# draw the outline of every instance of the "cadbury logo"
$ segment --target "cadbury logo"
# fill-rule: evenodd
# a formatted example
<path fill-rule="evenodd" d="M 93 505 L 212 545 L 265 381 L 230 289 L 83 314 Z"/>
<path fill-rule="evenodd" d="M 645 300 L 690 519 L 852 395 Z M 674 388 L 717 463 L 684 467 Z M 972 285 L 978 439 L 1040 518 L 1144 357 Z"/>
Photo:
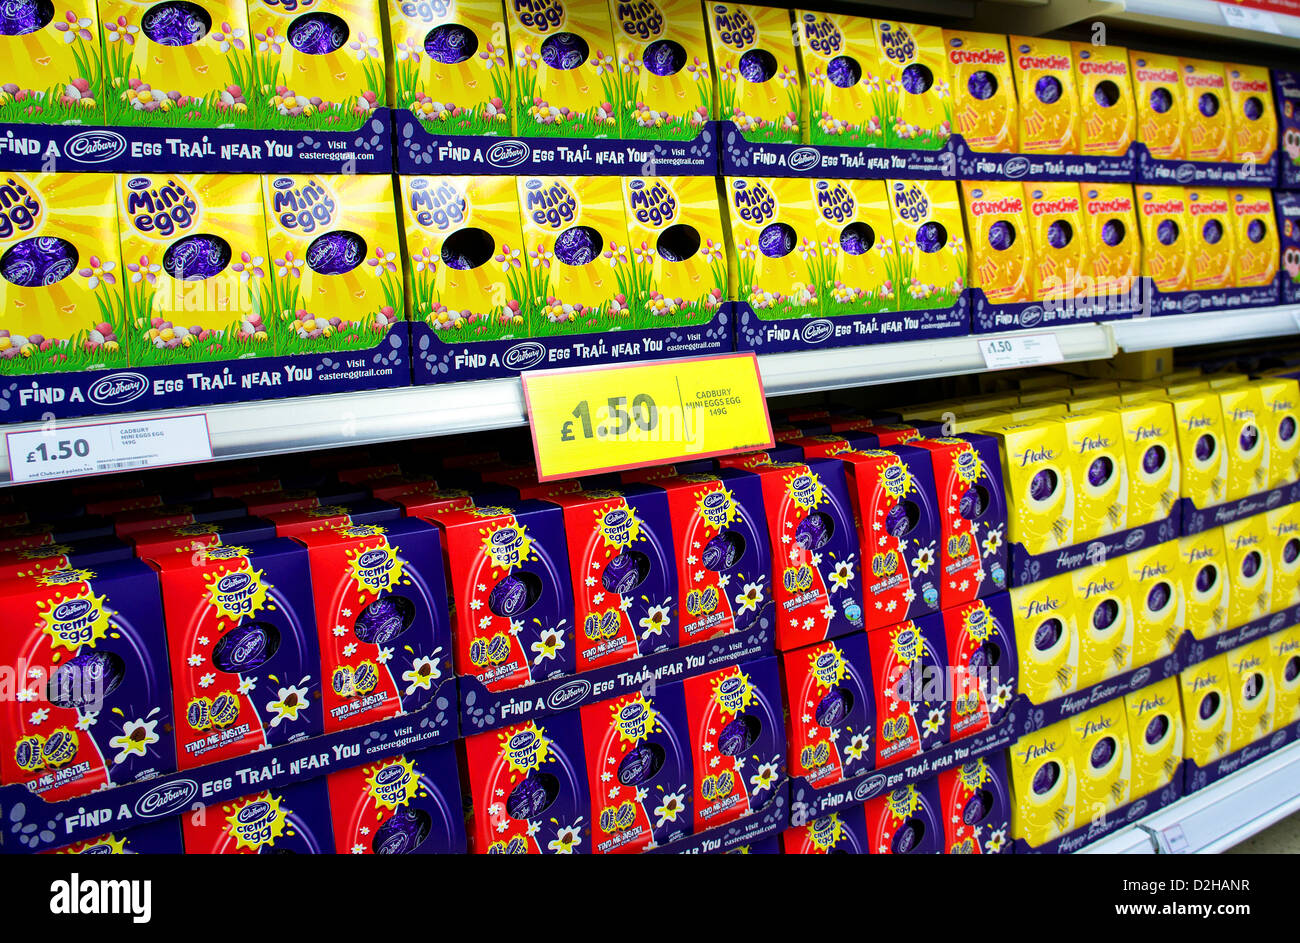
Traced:
<path fill-rule="evenodd" d="M 247 586 L 250 580 L 249 574 L 245 573 L 235 573 L 223 577 L 218 583 L 218 591 L 224 594 L 239 592 Z"/>
<path fill-rule="evenodd" d="M 792 171 L 804 172 L 815 168 L 820 162 L 820 153 L 812 147 L 800 147 L 793 151 L 787 158 L 787 164 Z"/>
<path fill-rule="evenodd" d="M 591 688 L 590 682 L 584 679 L 576 679 L 559 686 L 548 695 L 547 700 L 548 707 L 554 710 L 559 710 L 584 700 L 590 692 Z"/>
<path fill-rule="evenodd" d="M 811 344 L 818 344 L 828 339 L 833 334 L 833 325 L 831 321 L 824 319 L 820 319 L 808 323 L 801 332 L 803 342 Z"/>
<path fill-rule="evenodd" d="M 506 168 L 518 166 L 528 159 L 531 154 L 531 148 L 523 142 L 510 140 L 496 143 L 488 149 L 486 157 L 488 163 L 495 167 Z"/>
<path fill-rule="evenodd" d="M 67 156 L 81 163 L 97 164 L 112 160 L 125 152 L 127 144 L 123 136 L 115 132 L 96 129 L 75 134 L 68 139 L 64 148 Z"/>
<path fill-rule="evenodd" d="M 76 599 L 62 603 L 55 608 L 53 614 L 55 619 L 60 622 L 71 622 L 85 617 L 93 607 L 91 601 L 84 599 Z"/>
<path fill-rule="evenodd" d="M 854 793 L 855 800 L 865 800 L 880 793 L 884 788 L 886 783 L 886 779 L 884 775 L 874 775 L 869 777 L 855 788 Z"/>
<path fill-rule="evenodd" d="M 1003 164 L 1002 169 L 1003 176 L 1013 179 L 1022 177 L 1027 173 L 1030 168 L 1030 163 L 1028 159 L 1024 157 L 1014 157 L 1009 159 Z"/>
<path fill-rule="evenodd" d="M 388 560 L 388 554 L 384 549 L 376 548 L 364 552 L 359 558 L 358 563 L 361 568 L 368 569 L 385 565 Z"/>
<path fill-rule="evenodd" d="M 542 344 L 534 342 L 525 342 L 510 347 L 503 356 L 504 365 L 510 370 L 523 370 L 528 369 L 538 364 L 544 359 L 546 351 Z"/>
<path fill-rule="evenodd" d="M 177 779 L 160 784 L 142 795 L 135 803 L 135 810 L 138 816 L 150 818 L 176 814 L 186 809 L 189 803 L 198 794 L 198 784 L 188 779 Z"/>
<path fill-rule="evenodd" d="M 87 391 L 88 398 L 98 405 L 110 406 L 121 405 L 136 400 L 146 392 L 149 385 L 146 377 L 140 373 L 124 372 L 101 377 L 91 384 Z"/>

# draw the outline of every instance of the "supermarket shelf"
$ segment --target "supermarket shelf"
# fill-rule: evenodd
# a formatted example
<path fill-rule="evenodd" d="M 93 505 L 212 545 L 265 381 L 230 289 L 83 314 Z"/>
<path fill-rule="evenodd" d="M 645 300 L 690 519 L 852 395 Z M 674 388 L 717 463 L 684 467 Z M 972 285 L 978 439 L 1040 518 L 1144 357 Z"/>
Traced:
<path fill-rule="evenodd" d="M 1079 850 L 1078 854 L 1155 854 L 1157 850 L 1153 837 L 1143 829 L 1135 825 L 1122 829 Z"/>
<path fill-rule="evenodd" d="M 1300 305 L 1280 305 L 1268 307 L 1247 308 L 1236 311 L 1220 311 L 1112 322 L 1110 326 L 1118 349 L 1131 352 L 1171 347 L 1234 342 L 1269 337 L 1296 334 L 1300 324 Z"/>

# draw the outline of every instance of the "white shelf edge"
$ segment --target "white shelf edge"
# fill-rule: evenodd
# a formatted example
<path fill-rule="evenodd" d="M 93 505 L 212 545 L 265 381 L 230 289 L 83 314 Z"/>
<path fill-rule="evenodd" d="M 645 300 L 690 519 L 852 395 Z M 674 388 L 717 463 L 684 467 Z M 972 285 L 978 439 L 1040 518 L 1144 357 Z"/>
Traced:
<path fill-rule="evenodd" d="M 1217 343 L 1223 343 L 1296 334 L 1299 328 L 1300 305 L 1280 305 L 1260 308 L 1246 308 L 1236 311 L 1211 311 L 1203 313 L 1141 318 L 1125 321 L 1116 321 L 1109 324 L 1119 350 L 1129 352 Z"/>

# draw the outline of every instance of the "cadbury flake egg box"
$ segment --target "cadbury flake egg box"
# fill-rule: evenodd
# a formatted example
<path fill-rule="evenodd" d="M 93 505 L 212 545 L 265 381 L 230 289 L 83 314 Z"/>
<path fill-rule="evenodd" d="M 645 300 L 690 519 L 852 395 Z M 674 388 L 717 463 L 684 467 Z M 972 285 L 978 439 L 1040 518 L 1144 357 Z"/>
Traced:
<path fill-rule="evenodd" d="M 0 303 L 4 312 L 0 340 L 0 374 L 21 374 L 125 367 L 127 360 L 123 287 L 129 273 L 119 270 L 113 176 L 104 174 L 40 173 L 27 175 L 9 174 L 0 179 Z"/>
<path fill-rule="evenodd" d="M 882 259 L 898 299 L 898 310 L 949 310 L 959 303 L 967 283 L 967 256 L 959 197 L 955 182 L 948 180 L 887 180 L 886 185 L 893 213 L 894 253 Z"/>
<path fill-rule="evenodd" d="M 819 316 L 824 312 L 819 284 L 826 278 L 815 218 L 809 218 L 808 207 L 817 205 L 816 182 L 804 179 L 745 177 L 727 177 L 723 183 L 731 236 L 728 245 L 733 255 L 731 269 L 732 297 L 747 303 L 761 320 Z"/>
<path fill-rule="evenodd" d="M 459 134 L 504 135 L 511 134 L 511 103 L 513 86 L 502 4 L 499 0 L 434 0 L 430 2 L 386 0 L 388 35 L 393 53 L 395 107 L 409 109 L 429 130 Z"/>
<path fill-rule="evenodd" d="M 276 354 L 290 354 L 374 348 L 406 312 L 392 178 L 388 175 L 271 175 L 261 178 L 269 262 L 263 289 L 264 313 L 274 320 Z"/>
<path fill-rule="evenodd" d="M 1130 769 L 1130 795 L 1134 800 L 1153 793 L 1172 781 L 1183 755 L 1183 726 L 1177 677 L 1172 677 L 1124 695 L 1124 704 L 1131 750 Z"/>
<path fill-rule="evenodd" d="M 145 780 L 175 771 L 177 761 L 157 576 L 140 561 L 124 561 L 86 569 L 64 569 L 2 583 L 6 601 L 0 620 L 0 657 L 19 685 L 0 707 L 0 781 L 25 784 L 33 792 L 51 801 L 85 794 L 104 787 Z"/>
<path fill-rule="evenodd" d="M 248 174 L 123 175 L 117 175 L 117 201 L 126 333 L 130 366 L 162 365 L 271 355 L 274 343 L 269 291 L 266 234 L 259 177 Z"/>
<path fill-rule="evenodd" d="M 1230 629 L 1266 617 L 1271 611 L 1273 577 L 1271 543 L 1266 515 L 1258 515 L 1230 522 L 1222 526 L 1223 542 L 1226 553 L 1225 565 L 1229 583 L 1227 625 Z"/>
<path fill-rule="evenodd" d="M 903 23 L 891 20 L 875 19 L 874 23 L 877 49 L 878 117 L 885 147 L 927 150 L 943 148 L 952 131 L 952 102 L 942 29 L 938 27 Z"/>
<path fill-rule="evenodd" d="M 252 70 L 247 94 L 258 128 L 305 130 L 351 130 L 357 128 L 377 108 L 386 105 L 388 44 L 382 34 L 380 0 L 314 0 L 309 4 L 280 3 L 275 0 L 249 0 L 248 25 L 251 35 Z"/>
<path fill-rule="evenodd" d="M 951 731 L 949 664 L 943 620 L 937 613 L 866 632 L 873 681 L 876 721 L 876 768 L 896 764 L 948 743 Z"/>
<path fill-rule="evenodd" d="M 574 611 L 562 509 L 540 500 L 524 500 L 507 505 L 488 505 L 440 511 L 433 519 L 442 532 L 442 548 L 451 585 L 450 600 L 457 675 L 473 677 L 489 691 L 500 692 L 542 680 L 575 673 L 577 640 L 572 622 Z"/>
<path fill-rule="evenodd" d="M 466 177 L 401 177 L 401 199 L 411 320 L 425 322 L 445 341 L 471 341 L 526 336 L 529 331 L 528 313 L 535 307 L 534 285 L 541 284 L 554 259 L 526 249 L 520 223 L 518 194 L 515 178 L 500 176 Z"/>
<path fill-rule="evenodd" d="M 325 778 L 315 778 L 209 805 L 201 811 L 180 816 L 186 854 L 332 854 L 334 850 L 329 796 Z"/>
<path fill-rule="evenodd" d="M 693 140 L 715 113 L 715 92 L 710 60 L 708 35 L 698 0 L 609 0 L 611 23 L 618 57 L 615 107 L 621 123 L 622 138 Z"/>
<path fill-rule="evenodd" d="M 1059 419 L 1065 426 L 1068 452 L 1072 466 L 1070 474 L 1075 484 L 1074 501 L 1074 541 L 1083 543 L 1128 529 L 1129 485 L 1131 474 L 1124 446 L 1122 424 L 1116 411 L 1101 409 L 1076 409 Z"/>
<path fill-rule="evenodd" d="M 1228 619 L 1232 580 L 1222 528 L 1213 528 L 1200 533 L 1180 538 L 1178 542 L 1182 565 L 1180 573 L 1183 581 L 1183 595 L 1185 611 L 1185 627 L 1191 631 L 1195 639 L 1202 640 L 1218 634 L 1230 627 Z"/>
<path fill-rule="evenodd" d="M 809 96 L 808 129 L 810 143 L 846 146 L 882 146 L 886 136 L 881 121 L 881 111 L 888 108 L 889 89 L 883 86 L 874 26 L 870 18 L 795 9 L 794 15 L 799 34 L 798 53 Z"/>
<path fill-rule="evenodd" d="M 770 615 L 773 590 L 770 583 L 771 557 L 763 495 L 759 478 L 749 472 L 724 467 L 715 474 L 688 474 L 655 482 L 667 492 L 678 577 L 678 644 L 683 646 L 736 632 L 745 632 Z"/>
<path fill-rule="evenodd" d="M 875 694 L 865 633 L 854 633 L 847 636 L 781 654 L 786 704 L 787 757 L 790 775 L 803 777 L 815 790 L 859 775 L 874 768 Z"/>
<path fill-rule="evenodd" d="M 1282 376 L 1262 377 L 1255 382 L 1264 403 L 1264 417 L 1262 421 L 1270 438 L 1268 478 L 1266 488 L 1275 488 L 1300 479 L 1300 386 L 1294 378 Z"/>
<path fill-rule="evenodd" d="M 563 0 L 504 0 L 513 66 L 513 93 L 514 133 L 525 136 L 598 138 L 620 136 L 620 118 L 617 108 L 621 78 L 608 7 L 604 2 L 575 2 Z"/>
<path fill-rule="evenodd" d="M 1271 191 L 1265 188 L 1229 189 L 1235 250 L 1234 283 L 1237 287 L 1266 286 L 1272 283 L 1277 273 L 1280 247 Z"/>
<path fill-rule="evenodd" d="M 1128 50 L 1121 47 L 1075 42 L 1071 46 L 1081 111 L 1079 153 L 1083 155 L 1125 156 L 1136 137 L 1136 110 L 1131 82 Z"/>
<path fill-rule="evenodd" d="M 1007 49 L 1007 37 L 999 34 L 943 30 L 951 91 L 952 130 L 962 135 L 967 145 L 976 151 L 993 152 L 1017 151 L 1018 145 L 1018 117 L 1016 92 Z"/>
<path fill-rule="evenodd" d="M 580 711 L 570 711 L 467 737 L 464 744 L 468 798 L 472 807 L 469 851 L 479 854 L 570 854 L 591 852 L 591 809 Z"/>
<path fill-rule="evenodd" d="M 705 2 L 704 13 L 712 43 L 712 57 L 717 85 L 717 113 L 720 120 L 733 122 L 747 141 L 798 144 L 803 138 L 804 106 L 790 14 L 788 10 L 731 3 Z"/>
<path fill-rule="evenodd" d="M 1272 573 L 1272 585 L 1269 612 L 1278 612 L 1300 603 L 1300 505 L 1290 504 L 1275 508 L 1265 513 L 1269 562 Z"/>
<path fill-rule="evenodd" d="M 258 38 L 250 38 L 246 0 L 105 0 L 98 7 L 103 28 L 105 120 L 108 125 L 204 128 L 230 127 L 253 128 L 257 120 L 251 104 L 258 85 L 253 53 Z"/>
<path fill-rule="evenodd" d="M 1140 185 L 1136 189 L 1144 253 L 1143 274 L 1150 277 L 1155 288 L 1165 293 L 1190 290 L 1192 276 L 1192 256 L 1191 221 L 1188 209 L 1187 192 L 1183 187 L 1171 186 L 1166 187 Z"/>
<path fill-rule="evenodd" d="M 1184 729 L 1184 756 L 1203 768 L 1229 752 L 1234 725 L 1234 700 L 1230 688 L 1230 672 L 1227 654 L 1222 654 L 1186 667 L 1178 675 L 1182 705 Z"/>
<path fill-rule="evenodd" d="M 699 323 L 712 317 L 726 296 L 729 283 L 729 269 L 724 228 L 715 177 L 621 177 L 631 266 L 624 270 L 629 283 L 630 315 L 652 326 L 663 327 Z"/>
<path fill-rule="evenodd" d="M 1224 67 L 1222 63 L 1184 57 L 1178 60 L 1184 90 L 1183 103 L 1186 126 L 1186 151 L 1184 156 L 1189 160 L 1218 162 L 1230 159 L 1232 126 Z"/>
<path fill-rule="evenodd" d="M 577 672 L 624 662 L 678 645 L 680 597 L 667 497 L 662 489 L 649 485 L 626 484 L 618 490 L 590 489 L 548 499 L 562 508 L 573 585 Z"/>
<path fill-rule="evenodd" d="M 941 854 L 944 849 L 944 827 L 940 820 L 941 802 L 935 779 L 902 786 L 867 801 L 864 808 L 869 853 L 875 854 Z"/>
<path fill-rule="evenodd" d="M 1233 702 L 1233 720 L 1229 750 L 1234 752 L 1268 735 L 1274 728 L 1275 701 L 1277 693 L 1271 666 L 1270 638 L 1264 637 L 1226 652 L 1228 663 L 1228 683 Z"/>
<path fill-rule="evenodd" d="M 177 731 L 179 768 L 186 769 L 321 734 L 323 727 L 320 699 L 320 660 L 311 595 L 308 553 L 300 544 L 279 538 L 247 546 L 208 547 L 199 553 L 154 559 L 162 589 Z"/>
<path fill-rule="evenodd" d="M 1076 154 L 1080 151 L 1081 117 L 1070 43 L 1062 40 L 1039 39 L 1011 34 L 1008 38 L 1015 72 L 1019 106 L 1019 146 L 1022 153 L 1045 154 Z"/>
<path fill-rule="evenodd" d="M 1129 802 L 1131 793 L 1132 750 L 1129 741 L 1127 719 L 1122 698 L 1115 698 L 1069 718 L 1075 755 L 1077 820 L 1095 821 Z"/>
<path fill-rule="evenodd" d="M 1124 556 L 1127 572 L 1127 582 L 1134 619 L 1133 662 L 1135 666 L 1149 665 L 1173 653 L 1186 624 L 1186 605 L 1178 541 L 1170 541 L 1139 548 Z"/>
<path fill-rule="evenodd" d="M 378 760 L 331 773 L 326 777 L 335 854 L 463 854 L 466 850 L 465 824 L 455 746 L 446 744 Z"/>
<path fill-rule="evenodd" d="M 810 269 L 817 263 L 813 282 L 819 293 L 823 311 L 827 315 L 872 313 L 895 310 L 897 306 L 897 284 L 890 276 L 891 265 L 896 255 L 891 206 L 883 180 L 812 180 L 812 195 L 816 211 L 814 231 L 817 238 L 817 252 L 808 259 Z"/>
<path fill-rule="evenodd" d="M 1176 160 L 1186 157 L 1187 141 L 1187 125 L 1183 103 L 1186 95 L 1183 87 L 1180 63 L 1177 57 L 1129 50 L 1136 114 L 1137 140 L 1144 144 L 1153 158 Z"/>
<path fill-rule="evenodd" d="M 855 804 L 826 814 L 803 825 L 789 828 L 782 832 L 780 837 L 781 853 L 786 855 L 823 854 L 869 854 L 865 828 L 865 810 L 863 804 Z"/>
<path fill-rule="evenodd" d="M 1008 759 L 1013 801 L 1012 818 L 1012 835 L 1032 846 L 1042 845 L 1074 829 L 1078 810 L 1078 779 L 1071 721 L 1066 719 L 1021 737 L 1010 749 Z"/>
<path fill-rule="evenodd" d="M 103 124 L 104 79 L 96 3 L 91 0 L 69 0 L 59 3 L 22 0 L 7 5 L 0 21 L 0 85 L 0 123 L 69 124 Z M 114 23 L 113 33 L 121 34 Z"/>
<path fill-rule="evenodd" d="M 452 646 L 438 529 L 420 520 L 407 518 L 383 524 L 363 524 L 312 533 L 301 538 L 308 548 L 321 658 L 324 721 L 326 732 L 353 727 L 397 714 L 417 711 L 430 701 L 443 679 L 452 676 Z"/>
<path fill-rule="evenodd" d="M 779 669 L 776 657 L 767 657 L 688 678 L 682 682 L 686 712 L 686 735 L 691 745 L 694 773 L 694 829 L 696 833 L 733 822 L 768 805 L 787 779 L 784 759 L 787 753 Z"/>
<path fill-rule="evenodd" d="M 1009 597 L 1003 592 L 944 610 L 942 614 L 953 691 L 951 695 L 950 740 L 971 736 L 998 724 L 1004 719 L 1017 690 L 1019 671 L 1013 619 Z"/>
<path fill-rule="evenodd" d="M 990 303 L 1001 304 L 1024 302 L 1032 299 L 1033 248 L 1023 186 L 1015 181 L 961 181 L 967 223 L 969 227 L 971 284 L 982 291 Z"/>
<path fill-rule="evenodd" d="M 1133 667 L 1134 618 L 1131 594 L 1128 585 L 1128 570 L 1123 557 L 1115 557 L 1104 563 L 1084 567 L 1070 572 L 1079 638 L 1079 650 L 1077 686 L 1082 689 L 1122 673 Z"/>
<path fill-rule="evenodd" d="M 1071 458 L 1065 423 L 1056 418 L 1046 418 L 991 427 L 985 431 L 999 440 L 1008 517 L 1007 540 L 1022 545 L 1031 557 L 1075 544 L 1074 491 L 1077 486 L 1073 479 Z"/>
<path fill-rule="evenodd" d="M 1294 626 L 1268 636 L 1271 646 L 1271 665 L 1276 692 L 1274 710 L 1276 730 L 1300 720 L 1300 627 Z"/>
<path fill-rule="evenodd" d="M 944 830 L 945 854 L 997 854 L 1009 850 L 1010 826 L 1012 800 L 1005 751 L 997 751 L 940 772 L 935 781 L 940 803 L 938 811 Z"/>
<path fill-rule="evenodd" d="M 640 691 L 581 707 L 580 714 L 592 805 L 591 813 L 592 853 L 640 853 L 689 835 L 695 827 L 692 806 L 694 795 L 693 751 L 682 684 L 658 684 L 649 694 Z"/>
<path fill-rule="evenodd" d="M 1042 704 L 1077 689 L 1080 642 L 1070 573 L 1063 573 L 1032 583 L 1013 587 L 1009 593 L 1015 630 L 1020 672 L 1018 681 L 1019 689 L 1035 703 Z"/>
<path fill-rule="evenodd" d="M 1270 466 L 1269 455 L 1272 435 L 1268 427 L 1266 407 L 1259 387 L 1252 383 L 1241 383 L 1218 390 L 1224 426 L 1224 442 L 1228 459 L 1226 499 L 1231 501 L 1267 490 Z"/>
<path fill-rule="evenodd" d="M 527 281 L 525 315 L 532 337 L 605 331 L 617 327 L 654 327 L 654 319 L 647 312 L 633 311 L 651 267 L 642 262 L 633 266 L 635 254 L 629 246 L 621 179 L 612 177 L 517 177 L 521 223 L 527 251 L 521 253 L 521 269 Z"/>
<path fill-rule="evenodd" d="M 842 463 L 835 459 L 812 459 L 802 463 L 773 463 L 753 469 L 761 482 L 770 543 L 773 550 L 773 598 L 776 604 L 776 647 L 779 651 L 797 648 L 864 627 L 861 562 L 851 500 Z"/>

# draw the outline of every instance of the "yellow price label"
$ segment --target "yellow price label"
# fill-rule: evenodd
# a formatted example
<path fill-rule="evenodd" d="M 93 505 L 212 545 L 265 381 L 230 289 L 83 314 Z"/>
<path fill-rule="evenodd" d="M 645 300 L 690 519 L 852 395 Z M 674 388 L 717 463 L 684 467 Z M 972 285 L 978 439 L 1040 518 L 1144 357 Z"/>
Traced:
<path fill-rule="evenodd" d="M 752 352 L 665 361 L 525 372 L 522 379 L 540 481 L 545 481 L 773 447 L 773 435 L 756 357 Z"/>

